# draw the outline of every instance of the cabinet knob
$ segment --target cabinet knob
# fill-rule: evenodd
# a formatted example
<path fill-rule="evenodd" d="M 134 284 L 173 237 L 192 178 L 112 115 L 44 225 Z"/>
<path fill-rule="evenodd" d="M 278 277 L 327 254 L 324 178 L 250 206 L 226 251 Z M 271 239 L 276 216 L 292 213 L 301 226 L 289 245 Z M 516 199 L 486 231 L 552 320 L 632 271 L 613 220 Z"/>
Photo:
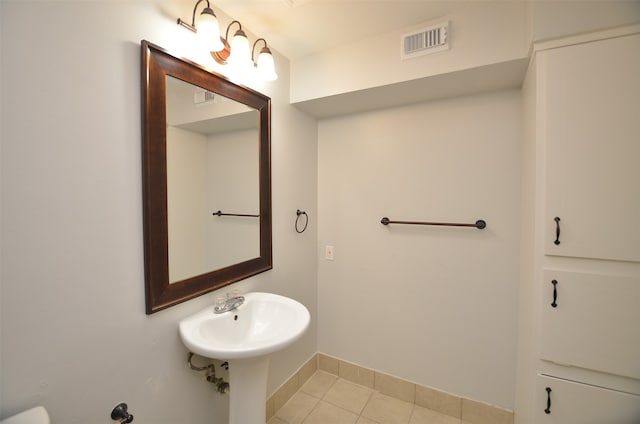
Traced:
<path fill-rule="evenodd" d="M 551 398 L 550 394 L 552 390 L 551 389 L 550 387 L 546 387 L 547 397 L 547 406 L 545 410 L 543 411 L 547 414 L 550 414 L 551 412 Z"/>
<path fill-rule="evenodd" d="M 557 301 L 557 284 L 558 284 L 557 280 L 552 280 L 551 282 L 553 286 L 553 301 L 550 305 L 554 308 L 555 308 L 558 306 Z"/>
<path fill-rule="evenodd" d="M 554 220 L 556 224 L 556 239 L 554 242 L 555 245 L 559 245 L 560 243 L 559 236 L 560 238 L 560 224 L 559 226 L 560 219 L 559 217 L 555 217 Z"/>

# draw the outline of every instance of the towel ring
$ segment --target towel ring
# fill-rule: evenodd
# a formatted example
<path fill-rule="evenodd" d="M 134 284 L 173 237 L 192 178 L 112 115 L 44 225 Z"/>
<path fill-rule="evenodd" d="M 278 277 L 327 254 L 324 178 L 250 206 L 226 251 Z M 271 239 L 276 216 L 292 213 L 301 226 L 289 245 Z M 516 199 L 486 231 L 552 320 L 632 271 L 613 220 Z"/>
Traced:
<path fill-rule="evenodd" d="M 297 233 L 302 233 L 306 230 L 308 223 L 308 216 L 306 212 L 298 209 L 296 213 L 297 217 L 295 223 L 295 228 Z M 300 218 L 303 214 L 305 216 L 305 220 L 303 228 L 300 231 L 299 226 L 299 222 Z"/>

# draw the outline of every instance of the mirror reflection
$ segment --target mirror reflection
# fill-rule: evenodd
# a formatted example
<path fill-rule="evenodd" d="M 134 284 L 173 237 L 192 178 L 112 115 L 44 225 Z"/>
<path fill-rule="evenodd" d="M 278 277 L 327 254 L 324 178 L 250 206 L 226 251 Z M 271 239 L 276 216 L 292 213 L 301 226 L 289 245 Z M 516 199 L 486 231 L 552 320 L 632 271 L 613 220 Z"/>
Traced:
<path fill-rule="evenodd" d="M 167 129 L 167 191 L 169 282 L 173 283 L 217 269 L 232 265 L 260 255 L 259 185 L 259 116 L 257 110 L 228 98 L 167 75 L 166 79 Z"/>
<path fill-rule="evenodd" d="M 151 314 L 233 283 L 272 269 L 271 146 L 271 101 L 269 97 L 249 88 L 238 85 L 199 65 L 171 54 L 159 47 L 142 40 L 142 159 L 146 313 Z"/>

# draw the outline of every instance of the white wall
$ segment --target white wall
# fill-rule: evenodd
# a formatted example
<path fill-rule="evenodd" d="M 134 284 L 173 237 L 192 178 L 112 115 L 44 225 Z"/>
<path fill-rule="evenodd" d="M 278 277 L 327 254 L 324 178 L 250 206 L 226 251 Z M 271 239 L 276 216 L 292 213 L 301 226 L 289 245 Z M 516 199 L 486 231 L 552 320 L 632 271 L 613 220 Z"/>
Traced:
<path fill-rule="evenodd" d="M 321 121 L 319 125 L 319 271 L 318 286 L 319 318 L 318 343 L 319 351 L 450 393 L 508 408 L 514 405 L 519 212 L 520 92 L 507 91 L 377 111 Z M 380 219 L 385 216 L 397 220 L 456 222 L 473 222 L 481 218 L 487 220 L 488 229 L 381 225 Z M 323 260 L 325 244 L 335 246 L 335 261 Z"/>
<path fill-rule="evenodd" d="M 291 102 L 300 102 L 345 93 L 430 77 L 526 57 L 527 53 L 526 24 L 526 8 L 524 2 L 457 2 L 452 5 L 450 13 L 442 17 L 425 16 L 423 24 L 408 28 L 400 28 L 389 33 L 353 42 L 345 41 L 344 45 L 296 60 L 292 64 L 292 85 Z M 402 36 L 430 25 L 438 24 L 446 20 L 450 21 L 450 50 L 406 60 L 400 58 Z"/>
<path fill-rule="evenodd" d="M 415 22 L 422 22 L 412 27 L 398 28 L 390 32 L 362 39 L 347 40 L 340 46 L 296 59 L 292 63 L 292 80 L 291 101 L 311 115 L 324 118 L 468 94 L 516 88 L 521 86 L 532 42 L 578 33 L 624 25 L 640 21 L 640 0 L 605 1 L 579 0 L 573 1 L 551 0 L 514 2 L 503 1 L 475 2 L 451 2 L 447 4 L 447 12 L 441 16 L 432 16 L 433 8 L 425 8 L 422 16 L 416 13 Z M 400 60 L 401 36 L 446 21 L 450 22 L 449 37 L 451 49 L 407 60 Z"/>
<path fill-rule="evenodd" d="M 260 228 L 258 219 L 242 217 L 216 217 L 211 214 L 221 209 L 225 213 L 259 214 L 259 151 L 257 130 L 241 130 L 212 135 L 207 135 L 174 127 L 167 127 L 167 194 L 168 198 L 169 282 L 175 282 L 216 269 L 223 268 L 259 256 Z"/>
<path fill-rule="evenodd" d="M 112 423 L 108 415 L 115 403 L 126 400 L 138 423 L 178 423 L 201 424 L 226 421 L 227 399 L 185 366 L 186 350 L 178 338 L 177 321 L 213 302 L 215 292 L 147 317 L 144 312 L 141 173 L 140 42 L 143 38 L 200 63 L 211 58 L 193 48 L 193 34 L 175 24 L 176 17 L 189 18 L 194 3 L 190 1 L 84 2 L 0 2 L 0 6 L 2 142 L 1 185 L 2 194 L 1 227 L 1 374 L 0 419 L 39 403 L 47 407 L 54 423 Z M 312 327 L 299 343 L 273 358 L 268 390 L 272 391 L 316 351 L 316 123 L 288 105 L 288 65 L 285 58 L 276 56 L 280 79 L 269 85 L 255 87 L 273 98 L 272 140 L 273 186 L 274 270 L 241 282 L 233 288 L 276 292 L 302 301 L 312 311 Z M 311 218 L 308 232 L 298 236 L 293 227 L 297 208 L 307 210 Z"/>
<path fill-rule="evenodd" d="M 227 213 L 246 214 L 260 214 L 259 179 L 259 136 L 257 128 L 253 130 L 241 130 L 208 136 L 208 153 L 207 151 L 209 192 L 207 210 L 214 212 L 220 210 Z M 260 256 L 260 220 L 253 217 L 212 217 L 208 221 L 208 257 L 210 269 L 217 269 Z M 226 240 L 234 240 L 234 243 L 227 243 Z"/>
<path fill-rule="evenodd" d="M 207 173 L 207 140 L 205 135 L 170 126 L 167 126 L 167 200 L 169 282 L 176 282 L 216 269 L 208 266 L 207 260 L 211 255 L 207 250 L 207 231 L 202 230 L 212 223 L 213 216 L 204 212 L 208 210 L 207 184 L 208 180 Z"/>
<path fill-rule="evenodd" d="M 531 27 L 530 42 L 536 42 L 576 34 L 611 28 L 640 22 L 640 0 L 592 1 L 587 0 L 573 1 L 543 0 L 545 1 L 533 1 L 528 4 Z"/>
<path fill-rule="evenodd" d="M 535 217 L 543 206 L 542 198 L 539 194 L 540 186 L 536 187 L 536 180 L 542 163 L 539 158 L 541 146 L 536 144 L 537 132 L 542 123 L 537 118 L 538 108 L 536 67 L 533 61 L 528 70 L 522 89 L 522 132 L 521 179 L 520 195 L 521 203 L 520 254 L 520 266 L 518 304 L 518 330 L 516 380 L 515 419 L 517 423 L 526 422 L 534 410 L 530 400 L 535 398 L 535 385 L 531 377 L 531 371 L 534 367 L 537 352 L 535 351 L 538 334 L 532 334 L 531 329 L 539 327 L 533 322 L 535 316 L 534 311 L 536 294 L 534 281 L 538 281 L 539 268 L 537 252 L 541 252 L 542 232 L 536 231 Z"/>

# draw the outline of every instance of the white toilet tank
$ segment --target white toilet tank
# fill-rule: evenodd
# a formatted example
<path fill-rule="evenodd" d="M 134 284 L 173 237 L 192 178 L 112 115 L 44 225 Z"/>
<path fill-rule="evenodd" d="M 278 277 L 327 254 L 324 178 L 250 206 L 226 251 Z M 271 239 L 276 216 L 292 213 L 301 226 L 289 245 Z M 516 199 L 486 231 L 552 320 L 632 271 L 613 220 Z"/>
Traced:
<path fill-rule="evenodd" d="M 41 406 L 38 406 L 5 419 L 0 422 L 0 424 L 50 424 L 50 420 L 47 412 L 45 408 Z"/>

